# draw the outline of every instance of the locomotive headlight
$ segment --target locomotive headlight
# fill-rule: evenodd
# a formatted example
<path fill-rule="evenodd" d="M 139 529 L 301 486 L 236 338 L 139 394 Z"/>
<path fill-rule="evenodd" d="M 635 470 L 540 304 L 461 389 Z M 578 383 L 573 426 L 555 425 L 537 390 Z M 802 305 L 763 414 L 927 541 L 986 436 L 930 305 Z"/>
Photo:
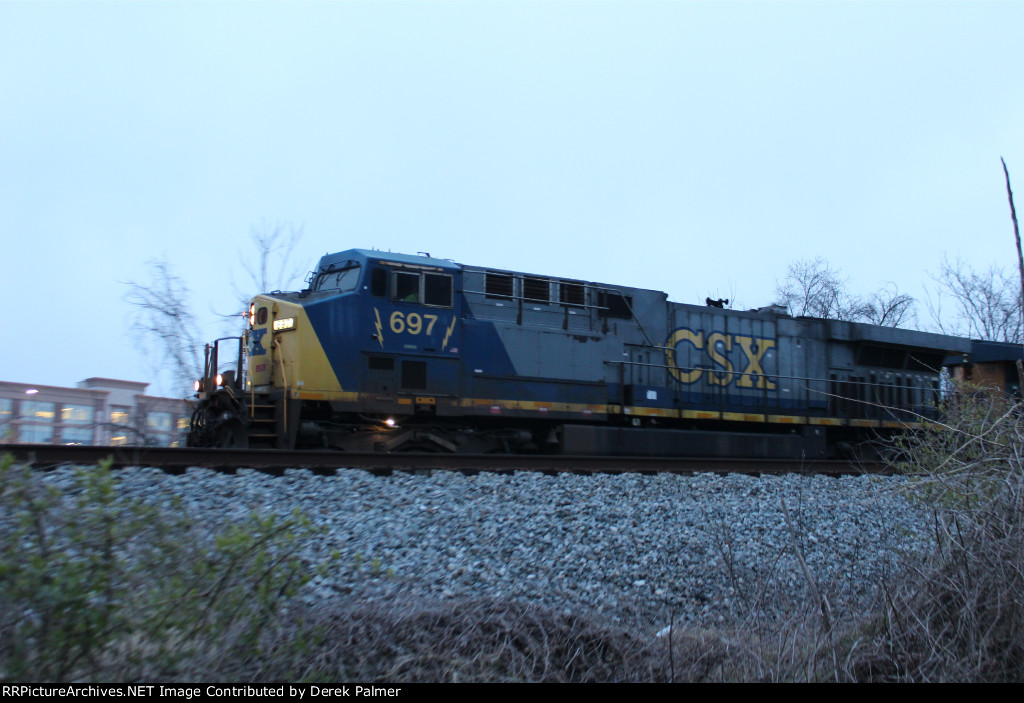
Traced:
<path fill-rule="evenodd" d="M 217 374 L 216 379 L 216 385 L 218 386 L 222 386 L 223 384 L 223 375 L 221 374 Z"/>
<path fill-rule="evenodd" d="M 254 326 L 256 317 L 256 307 L 255 303 L 251 303 L 249 310 L 248 317 L 249 326 L 252 327 Z"/>
<path fill-rule="evenodd" d="M 199 392 L 202 388 L 202 381 L 197 379 L 194 383 L 194 388 L 195 392 Z"/>
<path fill-rule="evenodd" d="M 290 317 L 288 318 L 276 319 L 273 323 L 273 327 L 274 331 L 283 331 L 290 330 L 295 328 L 295 317 Z"/>

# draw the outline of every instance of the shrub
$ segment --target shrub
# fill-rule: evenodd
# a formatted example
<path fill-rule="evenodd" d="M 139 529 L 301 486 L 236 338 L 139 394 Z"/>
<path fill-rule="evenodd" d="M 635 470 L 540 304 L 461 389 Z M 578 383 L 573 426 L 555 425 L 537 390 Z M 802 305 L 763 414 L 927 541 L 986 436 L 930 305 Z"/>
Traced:
<path fill-rule="evenodd" d="M 932 509 L 935 550 L 923 562 L 905 564 L 905 582 L 886 591 L 881 616 L 869 628 L 872 646 L 865 649 L 850 672 L 853 678 L 929 681 L 1024 681 L 1024 436 L 1023 408 L 1000 397 L 961 388 L 943 423 L 934 425 L 902 440 L 900 468 L 916 477 L 912 492 Z"/>
<path fill-rule="evenodd" d="M 309 577 L 309 568 L 298 558 L 298 545 L 311 528 L 303 517 L 252 516 L 247 522 L 230 527 L 211 539 L 179 512 L 176 518 L 136 502 L 119 500 L 108 464 L 77 470 L 73 486 L 63 493 L 8 457 L 0 459 L 0 679 L 14 681 L 65 681 L 136 680 L 142 678 L 220 679 L 238 674 L 259 657 L 262 639 L 277 612 Z"/>

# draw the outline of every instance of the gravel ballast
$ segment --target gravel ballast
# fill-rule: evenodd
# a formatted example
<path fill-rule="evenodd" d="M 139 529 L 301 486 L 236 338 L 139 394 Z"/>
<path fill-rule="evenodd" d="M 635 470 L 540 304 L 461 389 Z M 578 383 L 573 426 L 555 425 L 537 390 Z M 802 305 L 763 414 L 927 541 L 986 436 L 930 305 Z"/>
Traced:
<path fill-rule="evenodd" d="M 177 477 L 151 468 L 131 468 L 117 472 L 120 495 L 177 511 L 182 509 L 211 530 L 255 513 L 288 516 L 297 508 L 322 530 L 303 545 L 303 556 L 313 564 L 331 560 L 329 569 L 310 583 L 302 597 L 311 603 L 330 598 L 385 600 L 409 596 L 420 599 L 497 598 L 531 602 L 566 613 L 596 615 L 615 622 L 656 629 L 669 621 L 719 623 L 757 603 L 775 607 L 807 601 L 808 573 L 819 587 L 855 608 L 864 607 L 904 555 L 923 548 L 930 532 L 929 514 L 902 495 L 906 478 L 870 476 L 841 477 L 809 476 L 754 477 L 739 475 L 544 474 L 532 473 L 466 475 L 450 472 L 377 476 L 358 470 L 342 470 L 333 476 L 318 476 L 306 470 L 290 470 L 280 478 L 244 469 L 233 476 L 195 468 Z M 47 473 L 47 481 L 60 486 L 72 485 L 70 468 Z"/>

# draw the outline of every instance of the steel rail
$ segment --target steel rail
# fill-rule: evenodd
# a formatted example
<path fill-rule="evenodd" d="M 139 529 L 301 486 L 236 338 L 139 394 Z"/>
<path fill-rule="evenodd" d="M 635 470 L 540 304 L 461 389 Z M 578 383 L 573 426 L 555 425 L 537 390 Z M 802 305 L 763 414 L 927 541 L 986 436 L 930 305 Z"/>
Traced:
<path fill-rule="evenodd" d="M 501 472 L 524 471 L 590 473 L 724 473 L 769 474 L 795 473 L 841 475 L 886 472 L 886 466 L 880 462 L 856 462 L 833 460 L 798 460 L 561 455 L 404 453 L 356 453 L 320 450 L 283 451 L 266 449 L 228 449 L 28 444 L 0 444 L 0 456 L 9 453 L 18 461 L 42 469 L 71 464 L 94 464 L 109 458 L 113 467 L 151 466 L 179 474 L 192 466 L 227 471 L 246 468 L 277 474 L 293 468 L 307 469 L 320 474 L 333 474 L 336 470 L 359 469 L 374 472 L 436 470 L 449 470 L 467 472 Z"/>

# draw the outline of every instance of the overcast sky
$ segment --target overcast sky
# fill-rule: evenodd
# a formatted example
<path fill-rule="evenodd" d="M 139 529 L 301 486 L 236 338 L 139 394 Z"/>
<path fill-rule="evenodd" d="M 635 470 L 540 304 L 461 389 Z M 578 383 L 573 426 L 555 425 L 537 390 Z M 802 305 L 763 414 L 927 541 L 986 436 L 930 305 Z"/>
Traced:
<path fill-rule="evenodd" d="M 187 283 L 204 338 L 224 333 L 212 314 L 239 308 L 232 286 L 248 286 L 242 264 L 253 226 L 290 223 L 306 233 L 292 256 L 306 272 L 323 253 L 359 247 L 432 255 L 465 263 L 665 290 L 674 301 L 703 302 L 705 295 L 733 297 L 745 308 L 770 303 L 789 262 L 821 256 L 842 268 L 855 292 L 868 293 L 889 280 L 918 297 L 945 253 L 981 267 L 1016 263 L 1000 156 L 1005 157 L 1024 205 L 1024 3 L 599 2 L 0 3 L 0 276 L 7 305 L 0 380 L 68 386 L 91 375 L 156 382 L 151 363 L 129 334 L 125 280 L 146 280 L 146 262 L 162 256 Z"/>

